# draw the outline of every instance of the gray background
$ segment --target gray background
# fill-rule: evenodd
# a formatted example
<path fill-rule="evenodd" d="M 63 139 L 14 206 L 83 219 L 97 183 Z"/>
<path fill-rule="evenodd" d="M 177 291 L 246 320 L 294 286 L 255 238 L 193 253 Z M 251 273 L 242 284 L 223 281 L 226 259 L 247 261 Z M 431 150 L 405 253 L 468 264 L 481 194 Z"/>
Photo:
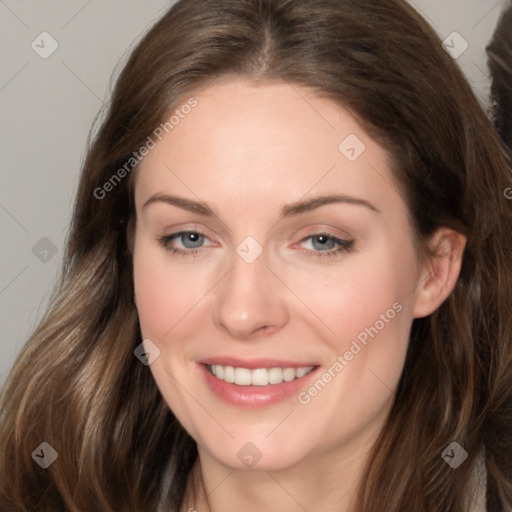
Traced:
<path fill-rule="evenodd" d="M 17 354 L 39 322 L 60 268 L 63 249 L 88 132 L 97 113 L 111 91 L 111 76 L 116 76 L 129 51 L 140 37 L 165 11 L 173 2 L 166 0 L 69 0 L 65 1 L 0 0 L 0 156 L 1 187 L 0 192 L 0 324 L 2 355 L 0 359 L 0 386 L 2 386 Z M 507 0 L 410 0 L 443 39 L 458 31 L 470 47 L 456 59 L 486 109 L 489 85 L 485 49 Z M 59 46 L 47 59 L 39 55 L 52 49 L 49 36 L 39 36 L 47 31 Z M 448 38 L 450 45 L 460 49 L 459 39 Z"/>

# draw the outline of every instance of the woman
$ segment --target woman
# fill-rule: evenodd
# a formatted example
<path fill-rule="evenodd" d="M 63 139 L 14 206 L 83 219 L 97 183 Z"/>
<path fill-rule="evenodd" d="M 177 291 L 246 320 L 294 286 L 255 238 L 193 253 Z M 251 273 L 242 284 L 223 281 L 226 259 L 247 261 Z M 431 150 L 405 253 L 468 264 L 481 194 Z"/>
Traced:
<path fill-rule="evenodd" d="M 408 4 L 399 0 L 284 0 L 181 0 L 143 38 L 120 75 L 107 114 L 84 162 L 62 276 L 47 314 L 17 360 L 1 395 L 0 501 L 3 510 L 164 511 L 300 510 L 416 512 L 503 511 L 512 507 L 512 320 L 511 205 L 502 192 L 510 185 L 510 163 L 496 133 L 462 75 L 431 28 Z"/>

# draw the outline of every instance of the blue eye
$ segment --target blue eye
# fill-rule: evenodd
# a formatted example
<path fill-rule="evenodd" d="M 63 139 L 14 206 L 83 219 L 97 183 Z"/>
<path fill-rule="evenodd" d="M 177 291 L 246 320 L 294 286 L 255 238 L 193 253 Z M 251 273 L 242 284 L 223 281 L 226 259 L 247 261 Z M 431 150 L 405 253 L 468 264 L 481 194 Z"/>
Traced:
<path fill-rule="evenodd" d="M 354 240 L 344 240 L 333 236 L 328 233 L 317 233 L 301 239 L 299 245 L 311 239 L 313 249 L 300 249 L 307 257 L 322 258 L 338 256 L 343 252 L 348 252 L 353 249 L 354 244 Z M 173 255 L 184 256 L 192 256 L 202 251 L 204 242 L 208 237 L 196 231 L 182 231 L 173 234 L 164 236 L 158 239 L 159 243 L 168 251 Z M 173 246 L 176 241 L 180 242 L 183 247 L 177 247 Z"/>
<path fill-rule="evenodd" d="M 333 257 L 338 256 L 343 252 L 348 252 L 353 249 L 354 241 L 341 239 L 333 236 L 328 233 L 317 233 L 304 238 L 300 243 L 303 243 L 311 238 L 313 250 L 303 250 L 309 257 L 318 258 Z M 339 247 L 333 251 L 335 247 Z"/>
<path fill-rule="evenodd" d="M 186 248 L 191 249 L 197 248 L 201 246 L 204 241 L 205 237 L 197 232 L 183 232 L 176 235 L 176 237 L 180 239 L 182 243 Z"/>
<path fill-rule="evenodd" d="M 195 231 L 182 231 L 161 238 L 160 242 L 164 248 L 174 254 L 193 254 L 198 252 L 198 250 L 204 242 L 206 237 L 200 233 Z M 172 247 L 171 244 L 177 239 L 179 239 L 181 243 L 186 250 L 180 248 Z"/>

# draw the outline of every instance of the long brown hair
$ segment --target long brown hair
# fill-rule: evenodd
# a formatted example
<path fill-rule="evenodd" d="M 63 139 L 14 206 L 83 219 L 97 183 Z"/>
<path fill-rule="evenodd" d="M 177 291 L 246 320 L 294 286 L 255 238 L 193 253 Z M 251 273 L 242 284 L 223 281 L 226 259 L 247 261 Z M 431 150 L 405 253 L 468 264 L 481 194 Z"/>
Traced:
<path fill-rule="evenodd" d="M 432 29 L 404 0 L 180 0 L 160 19 L 135 48 L 117 81 L 106 116 L 89 147 L 81 175 L 60 280 L 56 285 L 45 316 L 17 358 L 0 396 L 0 505 L 2 510 L 75 511 L 180 511 L 187 478 L 197 456 L 196 445 L 165 404 L 149 370 L 132 353 L 142 339 L 133 302 L 132 257 L 134 221 L 133 182 L 137 169 L 125 165 L 178 104 L 220 76 L 243 76 L 258 80 L 279 80 L 309 88 L 353 111 L 368 132 L 391 154 L 418 239 L 424 244 L 438 226 L 450 226 L 468 237 L 461 272 L 453 293 L 434 313 L 413 323 L 407 355 L 392 411 L 371 454 L 359 488 L 357 509 L 366 512 L 468 512 L 468 483 L 480 449 L 485 448 L 488 512 L 501 512 L 512 506 L 512 205 L 503 193 L 511 184 L 510 163 L 498 136 L 460 71 Z M 455 470 L 440 455 L 454 440 L 468 452 L 468 459 Z M 44 470 L 31 455 L 45 441 L 58 453 L 58 458 Z M 123 180 L 108 181 L 124 166 Z"/>

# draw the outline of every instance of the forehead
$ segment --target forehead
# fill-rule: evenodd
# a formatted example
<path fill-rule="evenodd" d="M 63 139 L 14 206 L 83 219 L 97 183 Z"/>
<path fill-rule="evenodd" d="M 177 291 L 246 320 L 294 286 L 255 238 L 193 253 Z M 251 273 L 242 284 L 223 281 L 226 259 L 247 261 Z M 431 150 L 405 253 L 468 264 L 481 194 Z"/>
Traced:
<path fill-rule="evenodd" d="M 317 96 L 310 90 L 295 84 L 281 82 L 255 84 L 241 78 L 220 81 L 193 95 L 198 104 L 179 117 L 179 122 L 162 136 L 137 169 L 136 202 L 138 207 L 152 194 L 159 192 L 179 192 L 201 198 L 213 197 L 220 202 L 230 201 L 234 207 L 239 200 L 241 206 L 249 200 L 283 197 L 283 202 L 297 200 L 310 191 L 317 193 L 335 192 L 371 195 L 371 188 L 388 186 L 393 179 L 389 167 L 389 155 L 364 130 L 355 117 L 346 109 L 334 102 Z"/>

